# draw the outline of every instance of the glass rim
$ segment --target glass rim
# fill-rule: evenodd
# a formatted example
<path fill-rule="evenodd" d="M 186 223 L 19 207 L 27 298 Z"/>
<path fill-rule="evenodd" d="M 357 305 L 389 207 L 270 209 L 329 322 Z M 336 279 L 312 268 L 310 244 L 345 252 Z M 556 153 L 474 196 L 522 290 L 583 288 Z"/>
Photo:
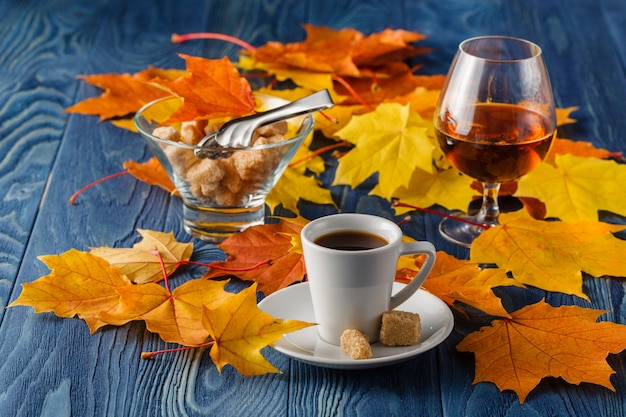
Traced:
<path fill-rule="evenodd" d="M 486 35 L 482 36 L 478 36 L 466 39 L 459 44 L 458 48 L 459 52 L 475 58 L 491 62 L 500 62 L 504 63 L 509 62 L 519 62 L 539 58 L 542 54 L 542 50 L 540 46 L 533 42 L 522 38 L 512 36 L 500 35 Z M 482 54 L 478 54 L 474 51 L 468 50 L 468 46 L 483 40 L 489 40 L 512 41 L 528 47 L 529 53 L 518 57 L 504 58 L 491 57 L 486 53 Z"/>
<path fill-rule="evenodd" d="M 153 135 L 152 131 L 148 131 L 142 127 L 142 117 L 146 123 L 153 123 L 143 116 L 146 110 L 159 103 L 171 100 L 180 100 L 178 96 L 170 95 L 172 96 L 161 97 L 143 105 L 134 115 L 133 120 L 135 126 L 140 134 L 154 141 L 168 145 L 193 150 L 204 150 L 207 148 L 197 145 L 193 145 L 161 138 Z M 273 148 L 287 145 L 306 137 L 313 130 L 314 124 L 314 119 L 312 114 L 302 116 L 304 120 L 308 119 L 310 122 L 304 129 L 292 137 L 276 142 L 259 145 L 243 147 L 220 147 L 219 152 L 244 151 L 253 151 Z M 267 94 L 255 94 L 255 96 L 265 96 L 275 98 L 281 98 Z M 302 126 L 306 123 L 303 121 Z"/>

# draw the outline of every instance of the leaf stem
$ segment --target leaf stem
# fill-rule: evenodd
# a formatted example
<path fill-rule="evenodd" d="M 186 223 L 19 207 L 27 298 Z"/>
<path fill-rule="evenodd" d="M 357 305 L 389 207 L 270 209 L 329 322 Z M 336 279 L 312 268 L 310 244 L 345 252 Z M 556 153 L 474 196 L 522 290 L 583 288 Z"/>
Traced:
<path fill-rule="evenodd" d="M 406 207 L 436 215 L 465 223 L 485 229 L 489 229 L 491 227 L 485 224 L 474 222 L 473 221 L 457 217 L 452 215 L 437 211 L 425 208 L 423 208 L 412 205 L 395 200 L 392 204 L 393 207 Z"/>
<path fill-rule="evenodd" d="M 318 149 L 314 151 L 310 154 L 298 160 L 292 162 L 287 166 L 291 167 L 295 166 L 303 162 L 305 162 L 330 150 L 350 145 L 350 143 L 346 141 L 342 141 Z"/>
<path fill-rule="evenodd" d="M 243 272 L 252 270 L 265 265 L 271 265 L 272 261 L 273 260 L 266 260 L 250 266 L 246 267 L 238 268 L 234 268 L 218 266 L 213 263 L 206 265 L 210 268 L 211 268 L 223 271 L 232 272 Z"/>
<path fill-rule="evenodd" d="M 256 48 L 250 44 L 238 38 L 228 35 L 218 33 L 206 32 L 196 32 L 194 33 L 188 33 L 183 35 L 175 34 L 171 34 L 171 41 L 174 43 L 181 43 L 189 40 L 198 39 L 212 39 L 221 40 L 233 43 L 242 47 L 247 50 L 251 52 L 255 52 Z"/>
<path fill-rule="evenodd" d="M 154 255 L 158 258 L 161 268 L 163 276 L 164 284 L 167 291 L 171 293 L 171 289 L 170 291 L 168 276 L 164 261 L 160 253 L 157 249 L 152 249 L 152 254 Z"/>
<path fill-rule="evenodd" d="M 339 76 L 336 75 L 332 77 L 333 80 L 338 82 L 339 83 L 357 100 L 369 111 L 373 110 L 371 106 L 358 94 L 346 80 Z"/>
<path fill-rule="evenodd" d="M 89 189 L 101 183 L 114 178 L 129 174 L 128 169 L 117 173 L 106 176 L 88 184 L 77 191 L 72 195 L 68 201 L 70 205 L 73 205 L 77 197 L 84 192 Z"/>
<path fill-rule="evenodd" d="M 212 341 L 195 346 L 187 346 L 176 348 L 172 348 L 166 349 L 150 352 L 141 352 L 141 359 L 150 359 L 160 354 L 176 352 L 181 351 L 185 351 L 202 347 L 207 347 L 213 345 L 216 341 Z"/>

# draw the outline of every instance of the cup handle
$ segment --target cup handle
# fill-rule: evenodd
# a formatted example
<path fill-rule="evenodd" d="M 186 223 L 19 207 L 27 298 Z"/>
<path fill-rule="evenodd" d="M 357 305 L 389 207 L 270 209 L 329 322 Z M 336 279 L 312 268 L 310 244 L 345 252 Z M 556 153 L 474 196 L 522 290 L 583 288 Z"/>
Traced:
<path fill-rule="evenodd" d="M 421 286 L 433 268 L 436 257 L 436 250 L 433 244 L 421 241 L 423 242 L 413 242 L 402 244 L 400 251 L 400 256 L 411 254 L 423 254 L 428 255 L 418 273 L 408 285 L 400 291 L 390 298 L 390 309 L 394 309 L 397 307 L 413 295 Z"/>

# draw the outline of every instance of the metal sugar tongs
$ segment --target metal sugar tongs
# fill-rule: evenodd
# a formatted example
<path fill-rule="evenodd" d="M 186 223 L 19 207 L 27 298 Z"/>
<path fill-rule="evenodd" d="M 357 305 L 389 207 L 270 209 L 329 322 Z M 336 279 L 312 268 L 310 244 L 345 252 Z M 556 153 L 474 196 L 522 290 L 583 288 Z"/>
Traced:
<path fill-rule="evenodd" d="M 333 102 L 327 89 L 325 89 L 277 108 L 263 112 L 228 121 L 218 130 L 204 137 L 198 144 L 202 149 L 195 149 L 194 154 L 199 158 L 208 158 L 215 159 L 229 156 L 233 148 L 246 147 L 251 143 L 253 133 L 258 127 L 290 118 L 323 110 L 333 106 Z"/>

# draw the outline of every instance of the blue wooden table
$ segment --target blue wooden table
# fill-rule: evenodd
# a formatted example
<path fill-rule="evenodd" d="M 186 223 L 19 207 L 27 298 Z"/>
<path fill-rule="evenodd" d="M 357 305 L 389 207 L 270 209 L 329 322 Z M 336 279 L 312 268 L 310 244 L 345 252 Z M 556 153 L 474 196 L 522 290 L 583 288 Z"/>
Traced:
<path fill-rule="evenodd" d="M 471 354 L 457 352 L 455 347 L 467 331 L 461 322 L 443 345 L 403 363 L 371 370 L 345 371 L 320 368 L 293 361 L 268 347 L 263 354 L 284 373 L 245 378 L 228 366 L 220 376 L 205 349 L 162 356 L 155 360 L 140 360 L 140 351 L 162 349 L 163 344 L 139 323 L 101 330 L 91 336 L 83 321 L 58 318 L 52 314 L 36 314 L 29 308 L 3 308 L 18 296 L 22 285 L 50 272 L 36 257 L 106 245 L 128 247 L 137 239 L 136 228 L 171 231 L 181 240 L 189 239 L 181 229 L 181 203 L 161 190 L 124 176 L 80 197 L 80 204 L 70 206 L 67 199 L 81 186 L 119 170 L 127 159 L 146 160 L 151 154 L 138 136 L 87 116 L 65 114 L 64 108 L 100 92 L 76 79 L 79 74 L 137 72 L 150 65 L 167 68 L 184 67 L 177 52 L 208 57 L 237 56 L 239 47 L 221 41 L 205 41 L 171 44 L 170 34 L 206 31 L 230 34 L 259 47 L 270 39 L 285 42 L 303 40 L 302 23 L 354 28 L 368 34 L 388 27 L 419 31 L 430 37 L 421 43 L 434 51 L 418 59 L 427 74 L 445 74 L 460 40 L 477 35 L 502 34 L 526 38 L 541 45 L 550 72 L 558 107 L 578 106 L 577 123 L 563 127 L 563 137 L 588 141 L 612 151 L 626 152 L 626 3 L 622 0 L 217 0 L 152 1 L 100 0 L 0 0 L 0 353 L 0 416 L 305 416 L 312 415 L 411 416 L 626 416 L 626 352 L 608 357 L 617 374 L 611 380 L 618 393 L 590 384 L 572 386 L 558 379 L 544 379 L 522 405 L 514 393 L 500 391 L 491 383 L 472 384 L 475 364 Z M 585 280 L 585 291 L 602 305 L 593 306 L 611 310 L 610 320 L 626 325 L 626 283 L 619 279 Z M 334 197 L 344 211 L 389 214 L 389 205 L 361 190 L 334 187 Z M 437 233 L 437 216 L 417 214 L 407 232 L 417 239 L 425 239 L 458 258 L 468 257 L 465 250 L 446 243 Z M 212 245 L 197 243 L 199 257 L 206 261 L 222 259 L 223 253 Z M 327 213 L 329 208 L 304 207 L 310 217 Z M 547 295 L 553 299 L 578 302 L 564 296 Z"/>

